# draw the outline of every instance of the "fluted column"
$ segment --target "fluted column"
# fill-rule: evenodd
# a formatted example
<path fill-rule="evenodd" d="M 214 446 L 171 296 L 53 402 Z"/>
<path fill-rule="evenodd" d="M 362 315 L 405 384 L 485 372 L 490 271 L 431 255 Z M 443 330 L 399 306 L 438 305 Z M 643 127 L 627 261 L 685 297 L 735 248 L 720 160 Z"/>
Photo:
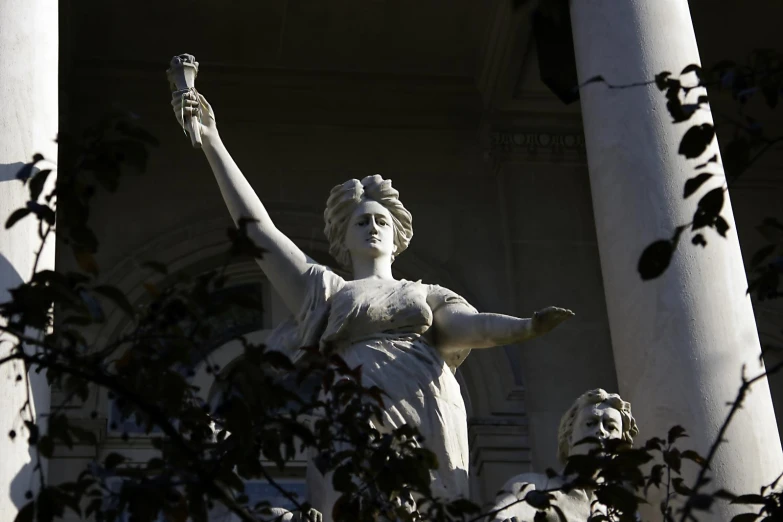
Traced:
<path fill-rule="evenodd" d="M 58 0 L 0 0 L 0 302 L 10 299 L 9 290 L 30 277 L 35 252 L 40 243 L 34 218 L 28 216 L 7 231 L 2 225 L 13 210 L 24 206 L 29 198 L 29 190 L 14 178 L 21 165 L 31 161 L 33 154 L 40 153 L 55 161 L 57 157 L 56 135 L 58 126 Z M 0 368 L 0 522 L 14 521 L 17 510 L 26 502 L 25 493 L 39 483 L 32 477 L 34 462 L 27 443 L 27 434 L 20 426 L 19 411 L 26 399 L 25 388 L 14 380 L 22 368 L 5 365 Z M 49 388 L 43 375 L 31 373 L 30 379 L 33 405 L 37 415 L 49 409 Z M 43 268 L 54 268 L 54 246 L 51 240 L 39 264 Z M 0 346 L 1 356 L 8 353 L 8 344 L 3 342 Z M 12 440 L 8 435 L 12 428 L 18 435 Z"/>
<path fill-rule="evenodd" d="M 686 231 L 668 269 L 657 279 L 642 281 L 637 270 L 638 257 L 647 245 L 659 238 L 670 237 L 676 226 L 690 222 L 699 197 L 683 200 L 684 180 L 694 175 L 695 162 L 678 155 L 678 146 L 688 124 L 673 125 L 662 94 L 655 85 L 614 90 L 599 82 L 582 88 L 581 101 L 596 226 L 618 383 L 622 396 L 631 402 L 641 430 L 641 439 L 663 433 L 674 424 L 683 425 L 692 437 L 683 443 L 705 454 L 712 443 L 738 389 L 743 363 L 751 376 L 763 370 L 759 363 L 760 347 L 730 203 L 726 202 L 722 214 L 731 227 L 725 240 L 710 230 L 706 249 L 692 245 Z M 570 0 L 570 7 L 579 82 L 600 75 L 613 85 L 651 80 L 664 69 L 677 75 L 686 66 L 700 61 L 687 0 Z M 772 481 L 783 469 L 783 457 L 767 380 L 756 383 L 728 433 L 728 443 L 719 450 L 712 468 L 715 478 L 709 489 L 723 487 L 733 492 L 756 493 L 760 485 Z M 725 182 L 720 166 L 716 166 L 704 192 Z M 699 111 L 690 124 L 711 122 L 709 111 Z M 729 520 L 727 508 L 710 516 L 717 520 Z"/>

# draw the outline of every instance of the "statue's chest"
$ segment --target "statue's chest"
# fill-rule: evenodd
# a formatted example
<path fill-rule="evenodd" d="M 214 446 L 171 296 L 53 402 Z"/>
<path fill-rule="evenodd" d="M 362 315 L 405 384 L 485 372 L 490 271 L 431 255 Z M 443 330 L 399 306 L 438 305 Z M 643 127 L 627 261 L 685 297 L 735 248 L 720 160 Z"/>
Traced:
<path fill-rule="evenodd" d="M 397 331 L 421 333 L 427 330 L 432 323 L 432 313 L 427 303 L 426 287 L 419 283 L 404 281 L 360 281 L 348 283 L 332 296 L 329 321 L 332 330 L 337 329 L 344 333 L 364 335 L 369 332 L 393 332 Z"/>

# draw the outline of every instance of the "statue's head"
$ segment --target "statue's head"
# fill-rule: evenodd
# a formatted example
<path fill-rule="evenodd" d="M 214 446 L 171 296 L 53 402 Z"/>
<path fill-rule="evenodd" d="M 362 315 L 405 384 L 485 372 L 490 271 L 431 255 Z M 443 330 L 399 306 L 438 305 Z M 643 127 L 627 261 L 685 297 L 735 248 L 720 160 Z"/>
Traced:
<path fill-rule="evenodd" d="M 570 455 L 588 453 L 591 448 L 591 444 L 576 444 L 580 441 L 590 437 L 600 439 L 620 438 L 629 444 L 633 444 L 633 439 L 638 433 L 636 422 L 631 412 L 631 405 L 617 394 L 611 394 L 602 389 L 598 388 L 589 391 L 581 395 L 563 416 L 560 423 L 558 434 L 558 459 L 564 465 Z"/>
<path fill-rule="evenodd" d="M 399 192 L 392 187 L 390 180 L 384 180 L 380 175 L 372 175 L 360 180 L 352 179 L 334 187 L 330 193 L 324 213 L 325 225 L 325 232 L 330 244 L 330 254 L 344 267 L 350 270 L 352 256 L 363 255 L 372 257 L 388 256 L 391 261 L 407 248 L 412 237 L 412 217 L 399 200 Z"/>

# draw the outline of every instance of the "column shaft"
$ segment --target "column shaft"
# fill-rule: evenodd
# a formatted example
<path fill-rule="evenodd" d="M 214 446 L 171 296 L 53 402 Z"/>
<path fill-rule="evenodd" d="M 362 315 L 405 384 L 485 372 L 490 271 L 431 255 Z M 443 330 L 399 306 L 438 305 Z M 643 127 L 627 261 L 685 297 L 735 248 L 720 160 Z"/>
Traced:
<path fill-rule="evenodd" d="M 28 216 L 8 231 L 2 226 L 12 211 L 25 205 L 29 198 L 29 190 L 14 178 L 21 165 L 31 161 L 33 154 L 38 153 L 53 161 L 57 159 L 56 137 L 58 129 L 58 2 L 54 0 L 0 0 L 0 302 L 10 299 L 9 289 L 30 278 L 35 252 L 40 244 L 35 217 Z M 16 375 L 23 373 L 23 366 L 8 364 L 0 367 L 0 522 L 14 521 L 17 509 L 26 503 L 25 492 L 36 487 L 38 478 L 33 476 L 34 458 L 29 450 L 26 431 L 20 428 L 21 422 L 19 411 L 26 399 L 25 387 L 15 381 Z M 37 414 L 47 411 L 49 406 L 49 389 L 43 374 L 31 373 L 30 378 L 33 405 Z M 54 268 L 54 242 L 51 238 L 40 262 L 40 268 Z M 0 356 L 7 355 L 10 345 L 4 341 L 0 346 Z M 18 436 L 12 441 L 7 434 L 13 429 Z"/>
<path fill-rule="evenodd" d="M 710 230 L 705 233 L 709 244 L 705 249 L 690 244 L 690 231 L 686 231 L 667 271 L 657 279 L 642 282 L 637 271 L 638 258 L 646 246 L 656 239 L 671 237 L 675 227 L 691 221 L 699 195 L 683 200 L 684 181 L 693 175 L 696 162 L 678 155 L 680 140 L 691 124 L 712 122 L 708 111 L 700 111 L 689 124 L 674 125 L 656 85 L 615 90 L 596 82 L 581 89 L 581 101 L 595 218 L 618 383 L 622 396 L 631 402 L 640 427 L 642 440 L 663 433 L 673 425 L 683 425 L 691 435 L 684 443 L 704 454 L 713 442 L 739 387 L 742 366 L 750 376 L 762 371 L 759 342 L 731 207 L 727 201 L 722 213 L 731 226 L 726 240 Z M 677 75 L 686 65 L 700 62 L 687 0 L 570 0 L 571 17 L 580 83 L 599 74 L 613 85 L 652 80 L 656 74 L 667 69 Z M 727 434 L 728 444 L 722 447 L 712 467 L 716 479 L 709 489 L 721 487 L 739 493 L 753 493 L 783 470 L 783 457 L 767 380 L 755 384 L 746 403 Z M 720 165 L 711 170 L 715 175 L 698 194 L 725 183 Z M 716 141 L 704 158 L 718 152 Z"/>

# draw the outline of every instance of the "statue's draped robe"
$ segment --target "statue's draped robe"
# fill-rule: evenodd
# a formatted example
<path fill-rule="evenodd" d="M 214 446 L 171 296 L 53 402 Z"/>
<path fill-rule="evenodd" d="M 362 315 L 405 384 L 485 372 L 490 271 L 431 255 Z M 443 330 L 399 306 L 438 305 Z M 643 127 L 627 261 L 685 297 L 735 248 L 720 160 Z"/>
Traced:
<path fill-rule="evenodd" d="M 302 346 L 329 345 L 337 347 L 338 352 L 351 367 L 362 366 L 363 385 L 368 386 L 376 385 L 386 392 L 383 426 L 376 426 L 379 430 L 393 429 L 406 423 L 417 427 L 425 440 L 423 445 L 437 455 L 439 467 L 432 475 L 432 492 L 443 499 L 468 498 L 468 445 L 466 410 L 454 371 L 467 355 L 469 350 L 441 353 L 436 349 L 431 328 L 435 310 L 444 305 L 463 306 L 475 311 L 462 297 L 443 287 L 404 280 L 366 280 L 349 283 L 325 267 L 316 264 L 305 273 L 307 294 L 301 310 L 294 322 L 281 326 L 269 341 L 269 345 L 294 349 Z M 332 505 L 336 498 L 328 477 L 322 477 L 312 462 L 308 467 L 308 486 L 310 502 L 330 520 Z"/>

